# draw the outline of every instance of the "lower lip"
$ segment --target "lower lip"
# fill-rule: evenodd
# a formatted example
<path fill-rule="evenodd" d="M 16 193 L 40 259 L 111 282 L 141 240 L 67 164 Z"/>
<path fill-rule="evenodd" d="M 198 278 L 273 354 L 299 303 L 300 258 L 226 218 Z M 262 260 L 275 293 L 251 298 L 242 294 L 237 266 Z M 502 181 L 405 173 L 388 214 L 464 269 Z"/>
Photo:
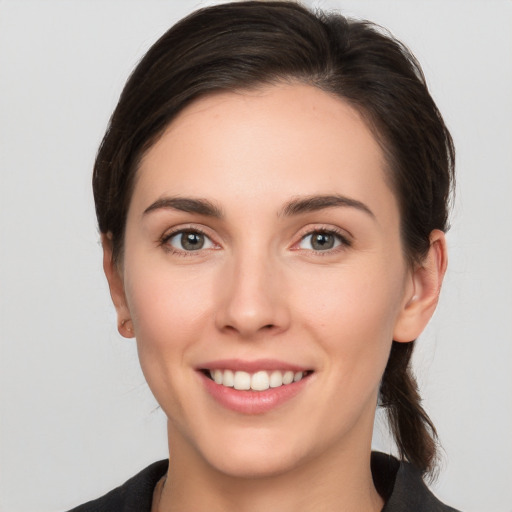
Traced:
<path fill-rule="evenodd" d="M 275 388 L 270 388 L 264 391 L 243 391 L 217 384 L 201 372 L 198 372 L 202 378 L 207 391 L 219 404 L 228 409 L 242 414 L 253 415 L 262 414 L 277 408 L 294 397 L 303 389 L 310 377 L 310 374 L 299 381 L 295 382 Z"/>

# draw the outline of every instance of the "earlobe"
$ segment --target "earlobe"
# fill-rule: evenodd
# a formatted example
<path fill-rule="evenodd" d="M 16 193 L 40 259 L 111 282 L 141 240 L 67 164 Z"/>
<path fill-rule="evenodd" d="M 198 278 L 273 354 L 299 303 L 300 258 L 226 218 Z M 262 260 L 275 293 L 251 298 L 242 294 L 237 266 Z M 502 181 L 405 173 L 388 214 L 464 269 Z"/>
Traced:
<path fill-rule="evenodd" d="M 103 267 L 109 286 L 111 298 L 117 313 L 118 330 L 121 335 L 126 338 L 134 338 L 133 326 L 128 306 L 126 301 L 123 278 L 121 273 L 113 257 L 112 242 L 110 233 L 102 233 L 101 238 L 103 253 Z"/>
<path fill-rule="evenodd" d="M 394 340 L 398 342 L 409 342 L 415 340 L 424 329 L 432 316 L 437 305 L 443 280 L 447 266 L 447 252 L 445 235 L 442 231 L 435 229 L 430 236 L 430 247 L 428 253 L 422 262 L 412 270 L 410 278 L 411 280 L 408 292 L 396 323 L 394 333 Z"/>

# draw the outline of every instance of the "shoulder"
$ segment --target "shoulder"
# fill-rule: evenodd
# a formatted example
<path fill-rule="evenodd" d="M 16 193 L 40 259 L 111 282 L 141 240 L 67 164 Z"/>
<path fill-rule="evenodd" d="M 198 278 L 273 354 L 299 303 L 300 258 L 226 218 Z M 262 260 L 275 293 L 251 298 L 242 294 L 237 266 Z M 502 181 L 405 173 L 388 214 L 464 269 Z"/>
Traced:
<path fill-rule="evenodd" d="M 154 487 L 166 472 L 168 468 L 168 459 L 153 463 L 149 466 L 120 486 L 114 489 L 105 495 L 97 499 L 90 501 L 70 510 L 69 512 L 150 512 Z"/>
<path fill-rule="evenodd" d="M 376 488 L 386 500 L 386 504 L 382 512 L 409 512 L 413 510 L 417 512 L 459 512 L 444 504 L 436 498 L 423 481 L 420 471 L 411 464 L 399 461 L 393 457 L 382 453 L 374 452 L 372 456 L 372 472 Z"/>

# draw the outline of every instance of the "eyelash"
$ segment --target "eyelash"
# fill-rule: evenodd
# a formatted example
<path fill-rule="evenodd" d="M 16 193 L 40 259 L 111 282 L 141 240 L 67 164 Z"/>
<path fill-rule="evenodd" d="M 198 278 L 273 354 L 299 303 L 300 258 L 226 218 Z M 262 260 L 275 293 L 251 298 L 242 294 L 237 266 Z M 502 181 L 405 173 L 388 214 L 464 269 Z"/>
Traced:
<path fill-rule="evenodd" d="M 311 252 L 319 256 L 323 256 L 331 254 L 335 252 L 352 247 L 352 242 L 342 231 L 332 228 L 326 228 L 318 227 L 305 232 L 300 238 L 298 242 L 294 244 L 294 250 Z M 163 247 L 168 252 L 175 255 L 187 257 L 212 248 L 200 249 L 193 251 L 176 249 L 169 244 L 170 240 L 178 235 L 186 233 L 195 233 L 203 235 L 207 239 L 215 246 L 218 246 L 205 231 L 197 227 L 191 227 L 180 228 L 164 234 L 159 241 L 159 245 Z M 320 234 L 334 236 L 340 244 L 332 248 L 324 250 L 303 249 L 297 246 L 301 244 L 306 238 L 316 234 Z"/>

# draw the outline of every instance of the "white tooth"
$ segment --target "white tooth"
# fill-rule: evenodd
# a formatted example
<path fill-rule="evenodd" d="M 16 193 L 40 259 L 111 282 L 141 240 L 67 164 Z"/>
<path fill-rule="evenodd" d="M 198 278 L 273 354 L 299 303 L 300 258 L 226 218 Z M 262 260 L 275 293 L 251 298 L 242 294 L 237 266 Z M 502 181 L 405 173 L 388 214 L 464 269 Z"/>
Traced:
<path fill-rule="evenodd" d="M 249 373 L 242 371 L 236 371 L 234 375 L 234 388 L 237 390 L 249 390 L 251 386 L 251 377 Z"/>
<path fill-rule="evenodd" d="M 294 372 L 290 371 L 286 371 L 283 376 L 283 384 L 290 384 L 292 381 L 293 383 L 294 376 Z"/>
<path fill-rule="evenodd" d="M 277 370 L 271 373 L 269 381 L 269 385 L 272 389 L 273 388 L 279 387 L 283 385 L 283 377 L 281 372 Z"/>
<path fill-rule="evenodd" d="M 225 370 L 223 374 L 223 385 L 229 387 L 233 387 L 234 385 L 234 376 L 233 371 L 229 370 Z"/>
<path fill-rule="evenodd" d="M 218 384 L 222 384 L 223 382 L 223 374 L 221 370 L 217 369 L 213 371 L 213 377 L 214 381 Z"/>
<path fill-rule="evenodd" d="M 294 382 L 300 381 L 302 379 L 303 375 L 303 373 L 301 372 L 296 372 L 294 375 Z"/>
<path fill-rule="evenodd" d="M 269 377 L 266 371 L 260 371 L 252 375 L 251 380 L 251 389 L 257 391 L 263 391 L 269 389 Z"/>

